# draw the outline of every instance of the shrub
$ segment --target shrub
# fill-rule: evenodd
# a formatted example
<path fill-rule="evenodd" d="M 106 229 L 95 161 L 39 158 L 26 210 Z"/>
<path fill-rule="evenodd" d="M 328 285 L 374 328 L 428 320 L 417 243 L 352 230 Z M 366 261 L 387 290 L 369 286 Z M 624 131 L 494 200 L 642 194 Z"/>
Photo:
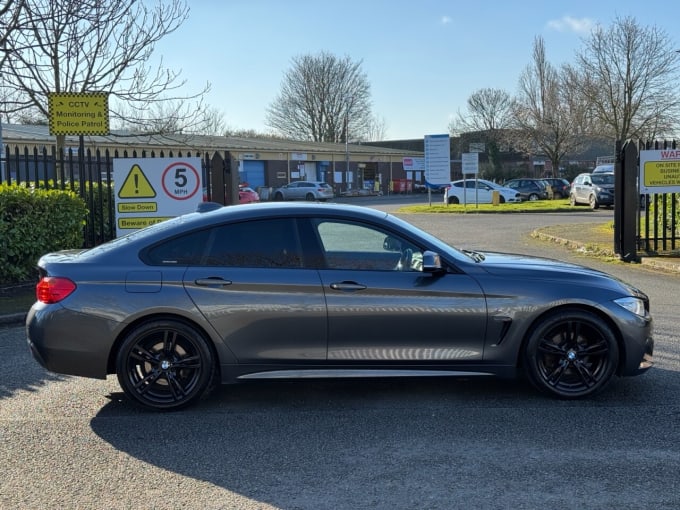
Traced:
<path fill-rule="evenodd" d="M 39 257 L 45 253 L 65 249 L 83 247 L 83 228 L 87 210 L 84 201 L 71 191 L 37 189 L 21 185 L 13 185 L 1 184 L 0 192 L 0 283 L 10 283 L 24 281 L 33 275 L 35 265 Z"/>

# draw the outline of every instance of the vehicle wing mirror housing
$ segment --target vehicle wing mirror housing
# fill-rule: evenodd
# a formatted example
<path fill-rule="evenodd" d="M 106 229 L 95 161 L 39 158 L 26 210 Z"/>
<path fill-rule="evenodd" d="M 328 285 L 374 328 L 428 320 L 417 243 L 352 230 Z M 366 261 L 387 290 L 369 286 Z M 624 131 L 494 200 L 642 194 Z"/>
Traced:
<path fill-rule="evenodd" d="M 422 271 L 429 273 L 438 273 L 443 271 L 440 255 L 438 253 L 431 251 L 427 250 L 423 252 L 423 262 Z"/>

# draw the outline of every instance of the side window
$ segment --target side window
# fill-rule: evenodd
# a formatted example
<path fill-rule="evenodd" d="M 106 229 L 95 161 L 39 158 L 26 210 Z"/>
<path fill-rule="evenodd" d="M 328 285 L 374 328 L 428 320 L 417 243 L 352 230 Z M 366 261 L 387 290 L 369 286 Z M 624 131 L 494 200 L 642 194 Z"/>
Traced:
<path fill-rule="evenodd" d="M 422 254 L 416 246 L 397 236 L 364 224 L 330 220 L 316 220 L 315 225 L 318 237 L 321 243 L 327 267 L 331 269 L 366 270 L 420 270 L 422 266 Z"/>
<path fill-rule="evenodd" d="M 293 218 L 281 218 L 273 220 L 266 220 L 250 221 L 219 226 L 214 229 L 211 246 L 203 264 L 210 266 L 284 268 L 301 268 L 303 260 L 295 222 Z"/>
<path fill-rule="evenodd" d="M 201 260 L 210 236 L 210 230 L 206 229 L 179 236 L 151 247 L 141 254 L 142 260 L 148 264 L 153 265 L 175 265 L 179 266 L 198 265 Z"/>

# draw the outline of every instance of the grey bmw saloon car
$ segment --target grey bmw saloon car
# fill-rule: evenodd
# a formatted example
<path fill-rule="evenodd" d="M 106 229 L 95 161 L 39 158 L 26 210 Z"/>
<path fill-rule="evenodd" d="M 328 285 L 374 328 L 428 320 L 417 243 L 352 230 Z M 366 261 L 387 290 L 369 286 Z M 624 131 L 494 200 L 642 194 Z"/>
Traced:
<path fill-rule="evenodd" d="M 184 215 L 149 227 L 88 250 L 66 251 L 44 255 L 39 261 L 38 299 L 27 316 L 27 341 L 35 358 L 50 371 L 98 379 L 114 373 L 129 399 L 153 409 L 177 409 L 196 402 L 216 383 L 305 377 L 474 376 L 514 377 L 524 373 L 539 390 L 559 398 L 587 397 L 603 389 L 615 376 L 637 375 L 652 366 L 653 340 L 649 301 L 645 293 L 602 272 L 562 262 L 517 255 L 461 251 L 385 212 L 349 205 L 304 202 L 238 205 Z"/>

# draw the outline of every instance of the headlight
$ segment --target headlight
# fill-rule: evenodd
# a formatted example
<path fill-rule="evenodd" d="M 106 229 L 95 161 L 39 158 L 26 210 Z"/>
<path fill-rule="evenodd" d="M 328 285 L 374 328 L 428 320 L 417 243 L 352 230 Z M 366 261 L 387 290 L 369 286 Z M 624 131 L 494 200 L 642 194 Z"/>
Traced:
<path fill-rule="evenodd" d="M 646 313 L 644 301 L 641 299 L 633 297 L 625 297 L 614 300 L 615 303 L 629 311 L 641 317 L 646 317 Z"/>

